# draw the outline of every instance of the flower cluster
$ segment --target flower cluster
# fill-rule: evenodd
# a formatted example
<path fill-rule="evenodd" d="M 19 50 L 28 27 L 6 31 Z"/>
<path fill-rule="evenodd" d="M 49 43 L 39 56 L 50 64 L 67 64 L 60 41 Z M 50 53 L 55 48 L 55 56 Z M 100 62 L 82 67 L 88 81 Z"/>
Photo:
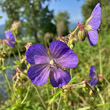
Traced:
<path fill-rule="evenodd" d="M 78 22 L 78 25 L 75 30 L 65 37 L 61 37 L 60 35 L 60 40 L 62 41 L 55 41 L 51 42 L 49 47 L 49 51 L 48 52 L 42 44 L 36 44 L 29 46 L 29 47 L 26 52 L 26 58 L 28 63 L 32 64 L 29 69 L 28 72 L 28 76 L 31 81 L 35 84 L 41 86 L 47 82 L 48 78 L 48 76 L 50 77 L 50 81 L 53 87 L 61 87 L 64 85 L 68 84 L 68 83 L 71 79 L 71 77 L 68 71 L 62 69 L 62 67 L 65 68 L 73 68 L 77 67 L 78 62 L 78 58 L 76 54 L 76 53 L 73 52 L 73 43 L 76 43 L 77 41 L 78 40 L 83 41 L 85 38 L 85 32 L 89 33 L 88 34 L 88 39 L 91 46 L 96 45 L 97 43 L 98 38 L 98 34 L 97 29 L 99 28 L 101 21 L 101 10 L 100 3 L 98 3 L 94 9 L 90 17 L 87 21 L 85 25 L 83 24 L 79 24 Z M 89 83 L 92 86 L 96 85 L 98 79 L 97 79 L 96 75 L 96 71 L 94 66 L 91 66 L 90 72 L 89 75 L 90 78 Z M 69 39 L 68 37 L 69 35 Z"/>
<path fill-rule="evenodd" d="M 21 26 L 21 22 L 19 21 L 14 21 L 13 25 L 12 23 L 11 31 L 14 31 L 18 30 Z"/>

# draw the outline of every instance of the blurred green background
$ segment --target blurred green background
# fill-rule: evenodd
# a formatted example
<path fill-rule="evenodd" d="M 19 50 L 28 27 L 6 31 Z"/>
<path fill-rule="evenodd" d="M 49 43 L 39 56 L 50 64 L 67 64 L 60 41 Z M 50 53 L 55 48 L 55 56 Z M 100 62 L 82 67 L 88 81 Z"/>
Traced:
<path fill-rule="evenodd" d="M 0 0 L 0 6 L 3 12 L 4 12 L 8 15 L 6 22 L 0 26 L 0 38 L 4 40 L 4 31 L 10 29 L 13 21 L 19 20 L 21 23 L 21 27 L 17 36 L 17 38 L 20 44 L 20 52 L 22 52 L 22 56 L 26 55 L 25 54 L 25 50 L 24 45 L 28 42 L 37 43 L 41 43 L 45 45 L 49 45 L 49 42 L 54 41 L 52 40 L 58 39 L 58 35 L 59 33 L 63 36 L 67 35 L 71 29 L 71 31 L 77 26 L 78 20 L 81 24 L 81 21 L 85 22 L 90 15 L 96 4 L 99 2 L 101 3 L 101 25 L 98 30 L 99 34 L 99 37 L 97 45 L 91 47 L 88 42 L 87 37 L 84 42 L 79 42 L 75 45 L 74 52 L 78 54 L 79 62 L 78 67 L 74 69 L 73 78 L 75 79 L 70 82 L 73 83 L 77 83 L 82 81 L 88 76 L 90 67 L 91 65 L 95 65 L 97 73 L 103 75 L 102 81 L 99 81 L 97 86 L 93 88 L 97 91 L 96 94 L 91 94 L 91 92 L 88 88 L 84 87 L 77 88 L 72 88 L 68 90 L 62 95 L 62 99 L 59 106 L 59 110 L 110 110 L 110 30 L 110 0 L 74 0 L 75 5 L 77 8 L 77 3 L 79 3 L 81 7 L 83 17 L 80 19 L 74 21 L 74 23 L 71 23 L 72 16 L 68 13 L 69 9 L 67 10 L 62 10 L 55 14 L 55 9 L 50 11 L 49 5 L 50 1 L 59 2 L 64 0 L 6 0 Z M 0 94 L 0 110 L 57 110 L 60 97 L 59 96 L 60 92 L 59 88 L 56 89 L 52 88 L 49 82 L 45 84 L 45 85 L 36 89 L 32 86 L 31 88 L 28 83 L 23 79 L 22 84 L 17 86 L 15 92 L 17 95 L 7 95 L 8 90 L 6 86 L 3 86 L 5 83 L 1 74 L 0 75 L 0 89 L 1 87 Z M 15 74 L 15 71 L 12 71 L 14 65 L 19 65 L 19 60 L 15 60 L 11 54 L 9 67 L 4 66 L 4 71 L 9 75 L 8 79 L 13 86 L 11 75 Z M 46 108 L 44 108 L 39 98 L 39 93 L 46 105 Z M 12 51 L 18 55 L 17 50 L 18 47 L 15 47 Z M 69 7 L 68 2 L 71 4 L 71 1 L 67 1 L 65 0 L 67 4 L 67 7 Z M 1 68 L 0 73 L 4 72 Z M 73 15 L 77 9 L 73 11 Z M 63 2 L 62 2 L 61 7 L 63 7 Z M 5 63 L 7 63 L 9 56 Z M 7 68 L 11 68 L 6 71 Z M 16 99 L 15 102 L 12 100 Z M 26 96 L 26 99 L 23 98 Z M 8 48 L 5 49 L 8 50 Z M 23 68 L 22 69 L 24 72 Z"/>

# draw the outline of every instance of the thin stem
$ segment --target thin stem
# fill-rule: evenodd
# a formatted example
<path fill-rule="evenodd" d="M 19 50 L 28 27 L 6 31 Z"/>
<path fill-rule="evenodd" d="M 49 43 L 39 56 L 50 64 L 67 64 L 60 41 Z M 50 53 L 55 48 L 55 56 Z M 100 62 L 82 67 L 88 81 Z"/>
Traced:
<path fill-rule="evenodd" d="M 4 74 L 3 75 L 6 81 L 8 87 L 11 92 L 13 93 L 11 86 L 7 77 L 7 74 L 6 73 Z M 2 63 L 4 67 L 4 60 L 2 60 Z"/>
<path fill-rule="evenodd" d="M 22 104 L 23 104 L 27 97 L 30 89 L 30 86 L 29 86 L 26 94 L 24 98 L 21 103 Z"/>
<path fill-rule="evenodd" d="M 54 110 L 54 102 L 52 102 L 52 110 Z M 52 96 L 54 93 L 54 88 L 52 91 Z"/>
<path fill-rule="evenodd" d="M 85 107 L 77 109 L 78 110 L 90 110 L 91 108 L 91 106 L 86 106 L 88 107 Z M 99 107 L 104 105 L 107 106 L 105 105 L 110 105 L 110 103 L 106 103 L 104 104 L 97 104 L 96 107 Z"/>
<path fill-rule="evenodd" d="M 60 110 L 60 105 L 62 97 L 60 94 L 59 104 L 58 102 L 57 110 Z"/>
<path fill-rule="evenodd" d="M 78 25 L 73 32 L 70 34 L 75 35 L 73 34 L 77 31 L 78 27 Z"/>
<path fill-rule="evenodd" d="M 9 53 L 9 54 L 8 58 L 9 56 L 8 61 L 8 65 L 10 61 L 10 57 L 12 49 L 11 49 Z"/>
<path fill-rule="evenodd" d="M 72 79 L 73 69 L 70 69 L 70 74 Z"/>
<path fill-rule="evenodd" d="M 100 69 L 100 73 L 103 73 L 102 66 L 102 60 L 101 53 L 100 40 L 100 36 L 99 39 L 99 43 L 98 41 L 99 46 L 98 44 L 99 48 L 99 58 L 100 60 L 99 59 Z"/>
<path fill-rule="evenodd" d="M 76 84 L 66 85 L 62 88 L 65 89 L 76 86 L 80 85 L 85 84 L 85 81 L 87 80 L 85 80 L 81 82 Z"/>
<path fill-rule="evenodd" d="M 17 61 L 17 58 L 14 52 L 12 51 L 14 57 Z"/>
<path fill-rule="evenodd" d="M 86 102 L 82 96 L 78 94 L 75 90 L 72 90 L 73 93 L 82 100 L 83 103 L 86 104 Z"/>
<path fill-rule="evenodd" d="M 69 47 L 71 43 L 70 43 L 73 36 L 77 30 L 78 29 L 78 25 L 75 29 L 70 35 L 68 45 Z"/>
<path fill-rule="evenodd" d="M 102 96 L 98 87 L 96 85 L 96 88 L 98 92 L 99 96 L 101 100 L 104 105 L 104 110 L 105 108 L 105 102 Z"/>
<path fill-rule="evenodd" d="M 45 109 L 46 109 L 46 106 L 43 101 L 41 97 L 37 88 L 34 84 L 32 84 L 36 91 L 41 102 Z"/>
<path fill-rule="evenodd" d="M 103 79 L 106 81 L 109 86 L 110 86 L 110 82 L 103 76 Z"/>
<path fill-rule="evenodd" d="M 21 60 L 21 56 L 19 48 L 19 43 L 18 46 L 17 50 L 19 55 L 19 59 Z"/>
<path fill-rule="evenodd" d="M 13 93 L 11 86 L 7 77 L 6 73 L 5 72 L 4 76 L 8 86 L 9 90 Z"/>
<path fill-rule="evenodd" d="M 21 60 L 21 56 L 19 48 L 19 43 L 17 41 L 16 34 L 14 32 L 15 41 L 17 42 L 17 46 L 18 48 L 17 49 L 19 57 L 20 61 Z"/>

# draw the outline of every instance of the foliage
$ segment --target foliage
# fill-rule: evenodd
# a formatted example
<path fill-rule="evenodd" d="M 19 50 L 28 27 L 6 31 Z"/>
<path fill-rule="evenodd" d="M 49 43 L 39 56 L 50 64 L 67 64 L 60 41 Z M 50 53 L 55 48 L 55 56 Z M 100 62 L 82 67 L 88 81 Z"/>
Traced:
<path fill-rule="evenodd" d="M 54 24 L 53 25 L 52 20 L 54 21 L 53 11 L 50 11 L 48 8 L 48 4 L 44 5 L 46 6 L 42 5 L 46 2 L 49 2 L 49 0 L 25 0 L 23 3 L 22 0 L 0 0 L 0 5 L 2 6 L 2 10 L 6 12 L 9 19 L 6 22 L 6 29 L 9 29 L 14 20 L 20 20 L 22 23 L 22 28 L 23 34 L 25 31 L 25 36 L 30 36 L 30 37 L 34 36 L 35 40 L 38 41 L 38 34 L 41 34 L 43 36 L 45 33 L 50 32 L 55 34 L 56 32 L 56 28 Z"/>
<path fill-rule="evenodd" d="M 14 66 L 10 65 L 11 64 L 2 66 L 4 68 L 0 68 L 0 71 L 1 69 L 4 75 L 5 73 L 5 68 L 8 68 L 14 69 L 15 67 L 19 67 L 21 70 L 20 74 L 18 74 L 16 78 L 20 80 L 13 80 L 13 84 L 10 80 L 11 88 L 13 91 L 9 98 L 9 99 L 4 102 L 1 103 L 1 110 L 36 110 L 34 109 L 41 110 L 45 110 L 39 98 L 39 94 L 46 105 L 47 109 L 52 109 L 52 108 L 56 109 L 58 106 L 58 102 L 60 98 L 59 94 L 63 94 L 60 96 L 62 96 L 60 104 L 60 109 L 65 110 L 65 106 L 67 109 L 80 110 L 89 110 L 94 109 L 99 110 L 103 109 L 104 110 L 108 110 L 110 109 L 110 105 L 109 101 L 110 97 L 109 90 L 110 92 L 110 81 L 109 72 L 110 60 L 109 56 L 110 44 L 110 33 L 105 33 L 107 34 L 100 33 L 100 36 L 99 34 L 100 39 L 97 46 L 93 48 L 91 47 L 86 39 L 83 43 L 79 42 L 79 43 L 75 45 L 75 52 L 78 53 L 79 62 L 80 62 L 77 68 L 75 68 L 73 72 L 73 76 L 74 76 L 70 83 L 72 84 L 83 80 L 89 74 L 89 70 L 91 63 L 95 65 L 98 74 L 102 73 L 103 75 L 103 81 L 99 81 L 97 87 L 98 87 L 100 91 L 95 94 L 91 94 L 91 91 L 87 88 L 83 86 L 75 87 L 73 87 L 64 91 L 59 90 L 58 88 L 54 88 L 51 86 L 49 80 L 44 86 L 40 87 L 38 86 L 34 87 L 32 83 L 32 82 L 27 80 L 27 77 L 23 76 L 24 75 L 28 76 L 27 75 L 27 69 L 29 65 L 28 65 L 26 61 L 19 60 L 19 59 L 14 61 Z M 26 63 L 27 67 L 21 67 L 21 63 L 23 63 L 22 66 Z M 6 51 L 10 51 L 11 48 L 7 48 Z M 20 57 L 22 58 L 25 56 L 23 55 Z M 15 85 L 15 81 L 16 83 L 18 85 Z M 96 86 L 95 89 L 97 90 Z"/>
<path fill-rule="evenodd" d="M 59 12 L 55 17 L 55 19 L 57 30 L 58 35 L 60 33 L 62 35 L 67 35 L 69 30 L 68 29 L 68 25 L 69 23 L 68 18 L 69 20 L 69 15 L 67 11 L 63 11 L 65 12 Z"/>
<path fill-rule="evenodd" d="M 3 110 L 110 110 L 110 77 L 109 73 L 110 73 L 109 69 L 110 65 L 110 56 L 109 58 L 110 51 L 109 53 L 110 47 L 110 32 L 106 32 L 100 31 L 99 34 L 98 42 L 96 46 L 90 46 L 88 42 L 87 38 L 83 41 L 75 42 L 74 48 L 74 52 L 78 54 L 79 62 L 78 67 L 77 67 L 73 69 L 66 69 L 69 73 L 69 70 L 72 74 L 71 73 L 72 78 L 68 85 L 63 86 L 65 87 L 57 88 L 53 88 L 51 85 L 49 79 L 46 84 L 42 86 L 34 85 L 30 80 L 27 75 L 27 72 L 30 66 L 30 65 L 26 60 L 26 58 L 25 53 L 31 44 L 32 43 L 23 42 L 20 40 L 16 39 L 15 49 L 8 46 L 4 40 L 0 40 L 0 75 L 2 75 L 5 79 L 4 83 L 0 82 L 0 86 L 4 84 L 7 86 L 6 92 L 7 90 L 9 98 L 8 99 L 0 102 L 0 109 Z M 88 87 L 85 82 L 84 83 L 86 77 L 87 78 L 89 74 L 89 70 L 91 65 L 95 65 L 97 77 L 99 78 L 96 86 Z M 11 69 L 16 71 L 16 74 L 12 76 L 12 78 L 10 81 L 9 79 L 6 71 L 7 69 Z M 45 33 L 45 40 L 44 44 L 48 50 L 49 40 L 47 45 L 46 41 L 49 38 L 53 38 L 53 34 L 49 33 Z M 76 35 L 73 37 L 71 33 L 70 35 L 69 33 L 69 38 L 76 38 L 77 33 L 79 26 L 77 26 L 76 29 L 77 31 L 72 32 Z M 10 62 L 10 57 L 14 57 L 13 66 Z M 59 40 L 64 40 L 63 37 Z M 69 85 L 73 85 L 69 88 L 65 88 L 71 86 Z M 16 38 L 16 34 L 14 34 L 15 38 Z M 8 74 L 11 74 L 10 71 Z M 98 76 L 102 75 L 102 77 Z M 30 42 L 32 41 L 27 41 Z M 73 46 L 73 41 L 72 44 Z M 6 63 L 7 60 L 7 65 Z"/>

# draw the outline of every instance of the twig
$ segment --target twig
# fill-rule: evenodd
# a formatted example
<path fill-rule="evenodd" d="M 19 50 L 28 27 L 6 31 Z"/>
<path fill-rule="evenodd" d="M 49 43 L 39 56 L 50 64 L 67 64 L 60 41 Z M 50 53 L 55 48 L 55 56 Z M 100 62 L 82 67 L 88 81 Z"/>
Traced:
<path fill-rule="evenodd" d="M 62 88 L 65 89 L 76 86 L 84 84 L 86 82 L 86 78 L 85 80 L 79 83 L 75 84 L 67 85 Z"/>
<path fill-rule="evenodd" d="M 60 94 L 59 104 L 58 102 L 57 110 L 60 110 L 60 106 L 61 100 L 62 98 Z"/>

